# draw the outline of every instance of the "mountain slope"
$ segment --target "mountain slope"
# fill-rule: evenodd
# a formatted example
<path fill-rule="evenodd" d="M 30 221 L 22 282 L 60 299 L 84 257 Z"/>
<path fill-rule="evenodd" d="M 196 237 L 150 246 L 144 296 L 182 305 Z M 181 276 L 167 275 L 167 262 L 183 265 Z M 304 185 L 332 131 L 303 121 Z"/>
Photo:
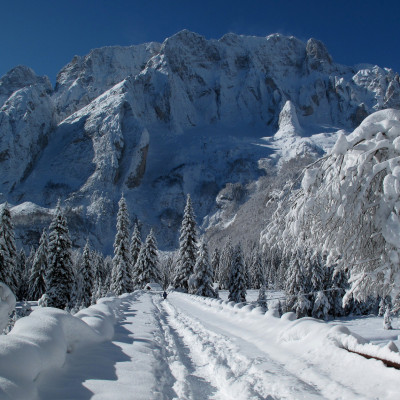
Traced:
<path fill-rule="evenodd" d="M 288 158 L 306 153 L 321 154 L 337 129 L 350 130 L 366 116 L 377 109 L 400 106 L 399 76 L 392 71 L 374 66 L 347 67 L 335 64 L 324 45 L 313 38 L 306 43 L 294 38 L 276 34 L 263 38 L 228 34 L 217 40 L 210 40 L 189 31 L 182 31 L 164 41 L 128 47 L 108 47 L 94 50 L 86 57 L 76 57 L 58 74 L 56 87 L 52 89 L 47 79 L 38 77 L 26 67 L 19 67 L 0 79 L 0 100 L 5 99 L 0 114 L 0 163 L 2 174 L 0 183 L 3 199 L 15 204 L 29 200 L 43 207 L 53 208 L 58 197 L 66 201 L 68 212 L 90 231 L 95 245 L 110 253 L 115 223 L 116 203 L 122 192 L 126 197 L 131 215 L 144 223 L 145 230 L 154 225 L 161 247 L 175 246 L 186 193 L 191 192 L 199 221 L 219 209 L 214 200 L 227 183 L 250 184 L 275 165 L 281 156 Z M 279 132 L 272 138 L 277 129 L 281 110 L 289 113 L 287 124 L 281 123 Z M 295 135 L 282 135 L 283 126 L 295 129 Z M 282 152 L 283 142 L 300 150 Z M 83 242 L 82 236 L 77 233 L 76 238 Z"/>

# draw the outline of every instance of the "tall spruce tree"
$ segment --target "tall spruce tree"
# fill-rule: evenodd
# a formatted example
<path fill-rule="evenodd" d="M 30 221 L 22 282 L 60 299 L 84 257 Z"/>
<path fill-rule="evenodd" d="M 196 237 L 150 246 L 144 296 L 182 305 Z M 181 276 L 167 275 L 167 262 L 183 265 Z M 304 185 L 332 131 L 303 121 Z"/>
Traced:
<path fill-rule="evenodd" d="M 287 311 L 295 311 L 300 303 L 301 312 L 304 312 L 304 306 L 311 307 L 311 303 L 308 299 L 304 300 L 304 294 L 306 291 L 304 287 L 306 283 L 305 272 L 302 265 L 302 253 L 298 250 L 292 253 L 290 258 L 289 265 L 286 276 L 286 283 L 285 287 L 286 301 Z"/>
<path fill-rule="evenodd" d="M 192 281 L 193 281 L 193 294 L 206 297 L 210 297 L 214 298 L 217 297 L 213 289 L 213 272 L 210 264 L 207 245 L 204 240 L 200 246 L 198 255 L 194 270 Z"/>
<path fill-rule="evenodd" d="M 14 294 L 17 294 L 19 285 L 17 269 L 17 252 L 15 243 L 14 232 L 10 211 L 7 203 L 5 203 L 0 218 L 0 251 L 3 261 L 3 265 L 0 266 L 6 284 L 10 287 Z"/>
<path fill-rule="evenodd" d="M 246 285 L 245 268 L 243 260 L 242 251 L 239 243 L 235 248 L 231 267 L 229 275 L 229 291 L 228 300 L 236 302 L 246 302 Z"/>
<path fill-rule="evenodd" d="M 44 229 L 40 238 L 39 245 L 34 257 L 32 263 L 29 280 L 29 298 L 32 300 L 39 300 L 46 291 L 46 273 L 48 266 L 48 239 L 47 234 L 45 229 Z"/>
<path fill-rule="evenodd" d="M 130 245 L 130 254 L 132 266 L 136 264 L 138 257 L 142 244 L 141 236 L 139 228 L 138 223 L 135 223 L 134 229 L 132 235 Z"/>
<path fill-rule="evenodd" d="M 161 278 L 159 268 L 159 264 L 157 247 L 156 242 L 154 235 L 153 230 L 151 230 L 141 248 L 135 268 L 135 272 L 134 281 L 135 287 L 142 289 L 148 283 L 161 283 Z"/>
<path fill-rule="evenodd" d="M 252 257 L 249 271 L 251 279 L 252 288 L 256 289 L 260 289 L 261 287 L 266 285 L 265 272 L 261 257 L 261 255 L 258 249 L 254 249 Z"/>
<path fill-rule="evenodd" d="M 179 250 L 179 255 L 173 285 L 176 289 L 180 289 L 186 292 L 189 292 L 189 279 L 193 272 L 196 261 L 197 247 L 197 240 L 195 216 L 194 213 L 191 200 L 190 195 L 187 195 L 187 200 L 181 227 L 179 243 L 180 243 Z"/>
<path fill-rule="evenodd" d="M 17 298 L 21 300 L 26 300 L 28 299 L 30 268 L 28 267 L 27 258 L 24 249 L 20 249 L 17 258 L 17 272 L 18 280 L 19 284 L 17 294 Z"/>
<path fill-rule="evenodd" d="M 129 250 L 129 216 L 126 203 L 125 198 L 122 196 L 118 204 L 119 208 L 117 216 L 117 222 L 116 226 L 117 230 L 114 243 L 114 252 L 113 265 L 111 289 L 113 290 L 116 295 L 120 295 L 124 293 L 132 291 L 133 287 L 131 271 L 131 264 Z"/>
<path fill-rule="evenodd" d="M 90 248 L 88 239 L 84 247 L 82 259 L 79 268 L 78 275 L 81 280 L 81 284 L 80 303 L 82 306 L 86 307 L 90 306 L 92 298 L 92 293 L 94 281 L 94 277 L 92 267 L 92 260 Z"/>
<path fill-rule="evenodd" d="M 212 254 L 211 261 L 211 265 L 213 273 L 213 282 L 219 281 L 218 280 L 219 272 L 220 254 L 219 249 L 216 247 L 213 252 Z"/>
<path fill-rule="evenodd" d="M 234 256 L 234 249 L 232 244 L 232 240 L 229 236 L 226 242 L 221 253 L 219 267 L 219 275 L 218 280 L 220 289 L 229 289 L 229 278 Z"/>
<path fill-rule="evenodd" d="M 63 309 L 70 305 L 74 284 L 74 276 L 72 268 L 72 256 L 71 252 L 72 246 L 66 219 L 63 213 L 59 199 L 57 205 L 55 214 L 49 228 L 50 232 L 49 236 L 48 257 L 48 269 L 46 275 L 46 294 L 48 298 L 47 305 L 49 306 Z"/>

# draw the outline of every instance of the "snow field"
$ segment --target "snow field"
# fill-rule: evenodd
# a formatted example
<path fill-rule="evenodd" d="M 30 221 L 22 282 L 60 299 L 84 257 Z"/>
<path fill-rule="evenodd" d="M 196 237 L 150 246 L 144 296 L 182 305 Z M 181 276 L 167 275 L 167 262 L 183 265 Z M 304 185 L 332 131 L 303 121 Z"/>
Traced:
<path fill-rule="evenodd" d="M 67 354 L 90 345 L 112 339 L 114 332 L 113 326 L 115 322 L 114 312 L 124 295 L 119 298 L 101 298 L 98 303 L 78 313 L 73 316 L 65 311 L 52 308 L 38 308 L 27 317 L 19 319 L 9 334 L 0 336 L 0 399 L 34 400 L 38 398 L 36 380 L 40 374 L 48 370 L 61 367 L 65 362 Z"/>
<path fill-rule="evenodd" d="M 382 350 L 371 344 L 365 344 L 363 339 L 353 334 L 343 326 L 332 326 L 312 318 L 296 320 L 293 313 L 287 313 L 280 319 L 273 316 L 273 310 L 264 315 L 257 315 L 254 309 L 249 313 L 250 307 L 242 307 L 219 300 L 207 299 L 175 293 L 168 297 L 181 313 L 190 314 L 190 318 L 197 319 L 208 329 L 222 334 L 240 344 L 236 353 L 245 354 L 250 358 L 263 360 L 258 368 L 264 376 L 262 380 L 270 394 L 282 398 L 311 399 L 314 394 L 317 398 L 338 399 L 398 399 L 400 394 L 398 383 L 400 372 L 394 369 L 385 367 L 381 361 L 369 360 L 341 349 L 347 347 L 360 350 L 366 347 L 378 354 Z M 275 392 L 266 379 L 268 372 L 273 374 L 272 383 L 276 383 Z M 236 398 L 263 398 L 261 390 L 258 397 L 254 394 Z M 391 352 L 392 358 L 398 359 L 398 354 Z M 257 368 L 257 364 L 253 364 L 253 368 Z M 390 351 L 387 347 L 384 352 Z"/>
<path fill-rule="evenodd" d="M 348 400 L 367 399 L 398 400 L 400 392 L 399 387 L 400 371 L 385 367 L 380 361 L 367 359 L 345 351 L 342 347 L 364 348 L 369 347 L 375 351 L 378 347 L 353 334 L 343 325 L 334 326 L 311 318 L 296 320 L 293 313 L 287 313 L 281 318 L 276 317 L 276 311 L 272 308 L 265 314 L 256 306 L 171 292 L 165 301 L 158 292 L 136 291 L 116 298 L 101 299 L 98 304 L 82 311 L 73 316 L 63 311 L 48 308 L 35 310 L 30 316 L 20 319 L 9 335 L 0 338 L 0 399 L 81 400 L 185 399 L 192 400 L 213 399 L 217 400 L 280 399 L 339 399 Z M 398 354 L 388 348 L 382 350 L 397 358 Z"/>

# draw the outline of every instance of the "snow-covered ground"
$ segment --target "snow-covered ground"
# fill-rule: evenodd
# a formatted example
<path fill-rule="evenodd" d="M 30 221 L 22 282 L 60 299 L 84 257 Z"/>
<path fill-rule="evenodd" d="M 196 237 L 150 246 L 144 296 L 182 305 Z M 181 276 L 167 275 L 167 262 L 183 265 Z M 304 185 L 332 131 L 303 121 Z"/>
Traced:
<path fill-rule="evenodd" d="M 11 393 L 20 393 L 20 399 L 202 399 L 397 399 L 400 395 L 400 371 L 384 366 L 381 361 L 367 359 L 346 351 L 343 347 L 363 348 L 370 345 L 350 333 L 344 325 L 377 343 L 395 338 L 399 331 L 383 331 L 380 318 L 363 318 L 325 323 L 309 318 L 294 321 L 291 313 L 278 319 L 271 310 L 266 315 L 252 305 L 235 305 L 226 301 L 209 299 L 177 293 L 170 293 L 167 299 L 163 300 L 160 293 L 138 291 L 99 306 L 105 310 L 106 305 L 115 312 L 115 320 L 100 312 L 97 305 L 77 314 L 80 321 L 74 325 L 67 313 L 61 311 L 46 319 L 46 314 L 52 309 L 40 309 L 20 321 L 9 335 L 3 336 L 0 348 L 1 354 L 8 354 L 7 359 L 0 357 L 0 374 L 8 379 L 0 379 L 0 399 L 17 399 Z M 43 348 L 43 341 L 49 331 L 46 321 L 52 325 L 59 318 L 67 344 L 59 353 L 57 362 L 47 363 L 49 343 Z M 31 354 L 19 353 L 15 362 L 12 357 L 25 339 L 42 358 L 41 368 L 37 367 L 29 374 L 25 371 L 32 367 Z M 91 337 L 88 330 L 82 326 L 82 320 L 99 333 L 99 328 L 105 322 L 94 324 L 96 318 L 115 322 L 114 334 L 110 340 L 109 334 Z M 383 349 L 394 359 L 400 362 L 400 356 L 391 350 Z M 27 332 L 33 319 L 36 323 L 36 332 Z M 256 297 L 256 291 L 249 291 L 249 301 Z M 16 392 L 14 386 L 27 385 Z M 10 379 L 17 376 L 19 368 L 22 372 L 18 379 Z M 80 337 L 81 330 L 87 332 L 84 338 Z M 12 348 L 6 344 L 12 338 Z M 370 320 L 375 327 L 370 331 Z M 398 320 L 393 325 L 398 329 Z"/>

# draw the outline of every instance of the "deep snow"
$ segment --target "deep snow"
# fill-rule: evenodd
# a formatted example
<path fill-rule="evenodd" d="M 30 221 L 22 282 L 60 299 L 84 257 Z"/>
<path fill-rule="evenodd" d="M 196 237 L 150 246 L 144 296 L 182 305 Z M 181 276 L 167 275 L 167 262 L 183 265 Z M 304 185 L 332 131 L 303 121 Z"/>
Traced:
<path fill-rule="evenodd" d="M 164 302 L 159 292 L 136 291 L 116 299 L 103 299 L 99 305 L 109 312 L 100 315 L 98 304 L 82 311 L 73 317 L 62 311 L 49 309 L 38 309 L 28 317 L 21 319 L 9 335 L 3 336 L 0 345 L 1 399 L 255 399 L 398 399 L 400 371 L 385 367 L 381 361 L 366 359 L 342 349 L 345 345 L 364 346 L 377 350 L 378 345 L 364 344 L 365 340 L 353 334 L 339 320 L 326 323 L 309 318 L 294 320 L 291 312 L 278 319 L 273 308 L 264 315 L 257 307 L 171 292 Z M 399 326 L 397 319 L 393 324 L 396 329 L 388 333 L 381 328 L 372 333 L 365 325 L 369 318 L 343 321 L 352 330 L 368 335 L 376 343 L 393 339 Z M 115 322 L 114 335 L 99 333 L 105 322 L 108 327 Z M 399 353 L 384 349 L 394 359 L 400 361 Z M 249 299 L 255 298 L 255 291 L 249 291 Z M 55 332 L 64 332 L 65 342 Z"/>

